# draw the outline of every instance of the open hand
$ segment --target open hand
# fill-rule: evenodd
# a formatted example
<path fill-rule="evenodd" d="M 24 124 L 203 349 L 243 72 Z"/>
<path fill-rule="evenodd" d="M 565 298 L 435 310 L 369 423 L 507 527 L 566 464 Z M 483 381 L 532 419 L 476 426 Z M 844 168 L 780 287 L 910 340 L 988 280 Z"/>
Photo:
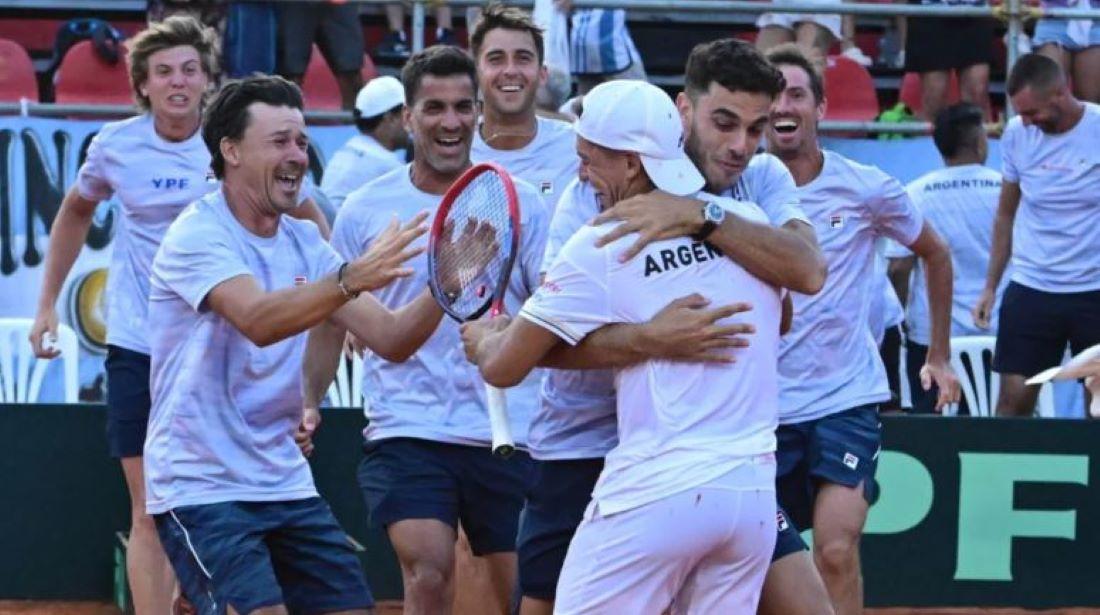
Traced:
<path fill-rule="evenodd" d="M 749 303 L 737 303 L 710 309 L 710 300 L 697 293 L 674 300 L 643 326 L 649 353 L 661 359 L 694 362 L 716 362 L 731 363 L 735 360 L 727 349 L 748 347 L 749 341 L 743 336 L 755 333 L 754 325 L 747 323 L 718 324 L 731 316 L 753 309 Z"/>
<path fill-rule="evenodd" d="M 428 230 L 424 223 L 428 216 L 428 212 L 422 212 L 402 226 L 395 217 L 386 230 L 375 239 L 365 253 L 349 264 L 345 271 L 344 284 L 352 292 L 372 291 L 387 285 L 396 279 L 409 276 L 413 273 L 413 269 L 401 266 L 407 261 L 424 252 L 425 247 L 411 248 L 407 247 Z"/>
<path fill-rule="evenodd" d="M 941 412 L 943 408 L 949 404 L 956 403 L 960 400 L 960 387 L 958 379 L 954 371 L 946 361 L 929 361 L 921 368 L 920 373 L 921 386 L 926 391 L 930 390 L 933 384 L 938 387 L 938 395 L 935 407 L 936 412 Z"/>

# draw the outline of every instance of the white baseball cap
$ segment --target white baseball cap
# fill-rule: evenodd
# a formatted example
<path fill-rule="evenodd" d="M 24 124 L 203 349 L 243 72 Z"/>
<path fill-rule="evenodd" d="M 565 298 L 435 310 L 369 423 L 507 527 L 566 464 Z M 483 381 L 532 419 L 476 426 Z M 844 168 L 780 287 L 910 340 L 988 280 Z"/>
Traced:
<path fill-rule="evenodd" d="M 637 153 L 648 176 L 657 188 L 676 195 L 690 195 L 702 189 L 705 184 L 704 178 L 683 150 L 683 129 L 679 112 L 670 97 L 658 87 L 641 80 L 615 80 L 599 84 L 583 97 L 583 111 L 575 126 L 576 133 L 588 141 L 613 150 Z"/>
<path fill-rule="evenodd" d="M 355 102 L 355 107 L 363 118 L 375 117 L 405 103 L 404 87 L 399 80 L 391 76 L 379 76 L 370 80 L 357 94 Z"/>

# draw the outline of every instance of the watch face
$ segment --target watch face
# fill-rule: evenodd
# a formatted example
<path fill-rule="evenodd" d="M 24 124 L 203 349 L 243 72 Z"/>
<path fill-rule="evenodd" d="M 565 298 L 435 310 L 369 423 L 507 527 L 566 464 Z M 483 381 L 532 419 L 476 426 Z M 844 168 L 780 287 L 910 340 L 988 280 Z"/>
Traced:
<path fill-rule="evenodd" d="M 721 205 L 713 202 L 709 202 L 706 207 L 704 216 L 707 221 L 716 222 L 723 221 L 725 212 Z"/>

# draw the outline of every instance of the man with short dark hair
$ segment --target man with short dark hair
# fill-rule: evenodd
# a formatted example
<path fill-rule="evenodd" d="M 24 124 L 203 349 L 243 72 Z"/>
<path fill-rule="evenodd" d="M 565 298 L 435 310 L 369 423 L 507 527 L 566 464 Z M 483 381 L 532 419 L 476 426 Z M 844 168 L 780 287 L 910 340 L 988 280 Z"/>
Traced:
<path fill-rule="evenodd" d="M 951 336 L 988 335 L 997 331 L 996 317 L 985 328 L 975 325 L 970 312 L 983 288 L 992 244 L 992 227 L 1001 185 L 1000 174 L 984 165 L 988 149 L 981 108 L 970 103 L 959 103 L 941 111 L 934 124 L 933 140 L 943 159 L 945 167 L 926 174 L 907 185 L 907 191 L 914 204 L 943 238 L 951 250 L 954 274 L 951 316 Z M 920 387 L 919 368 L 925 363 L 931 338 L 924 268 L 910 251 L 893 243 L 886 254 L 891 258 L 890 273 L 900 296 L 907 297 L 907 368 L 914 413 L 932 413 L 935 397 Z M 997 293 L 998 301 L 1005 287 L 1003 282 Z"/>
<path fill-rule="evenodd" d="M 958 399 L 958 382 L 949 364 L 949 315 L 952 279 L 950 254 L 940 238 L 911 203 L 900 183 L 876 168 L 860 164 L 819 147 L 817 125 L 826 110 L 820 74 L 796 45 L 774 47 L 766 56 L 783 74 L 786 86 L 772 108 L 767 128 L 768 150 L 785 162 L 800 189 L 801 205 L 816 229 L 830 271 L 823 290 L 813 297 L 793 292 L 794 314 L 791 331 L 782 339 L 779 358 L 780 404 L 777 481 L 779 501 L 800 530 L 814 527 L 814 558 L 838 615 L 862 614 L 863 600 L 858 545 L 869 505 L 876 497 L 875 470 L 881 442 L 878 404 L 891 398 L 885 370 L 868 322 L 869 310 L 883 288 L 874 272 L 875 242 L 879 237 L 890 237 L 917 253 L 927 270 L 932 329 L 928 359 L 921 371 L 923 388 L 939 385 L 937 408 Z M 781 585 L 800 581 L 773 567 L 767 583 Z"/>
<path fill-rule="evenodd" d="M 364 613 L 373 604 L 358 561 L 327 504 L 318 496 L 306 458 L 320 415 L 303 409 L 301 372 L 307 331 L 330 320 L 352 330 L 372 350 L 397 360 L 412 353 L 436 327 L 442 313 L 427 291 L 396 314 L 382 307 L 369 293 L 409 274 L 402 263 L 417 253 L 405 248 L 425 231 L 423 215 L 400 229 L 395 222 L 367 252 L 344 263 L 324 240 L 315 225 L 283 215 L 295 208 L 308 163 L 301 93 L 295 85 L 279 77 L 255 77 L 227 83 L 208 106 L 202 133 L 222 188 L 192 203 L 169 228 L 153 262 L 148 318 L 151 352 L 151 412 L 144 454 L 148 512 L 154 516 L 160 538 L 184 591 L 199 611 L 274 614 L 293 612 Z"/>
<path fill-rule="evenodd" d="M 482 380 L 461 355 L 457 323 L 446 321 L 408 362 L 393 362 L 383 356 L 369 355 L 364 360 L 364 388 L 369 423 L 365 431 L 364 457 L 358 478 L 373 524 L 385 527 L 402 567 L 405 613 L 449 613 L 454 592 L 456 530 L 460 520 L 474 555 L 482 557 L 491 572 L 494 595 L 485 599 L 506 605 L 514 585 L 516 564 L 515 549 L 518 520 L 529 478 L 530 458 L 522 449 L 506 460 L 493 456 Z M 373 244 L 392 219 L 411 219 L 424 210 L 435 212 L 450 185 L 471 166 L 470 147 L 477 124 L 477 76 L 473 60 L 458 47 L 434 46 L 412 56 L 401 73 L 407 104 L 404 117 L 414 140 L 414 160 L 350 194 L 334 223 L 333 246 L 343 255 L 356 255 Z M 539 285 L 539 269 L 549 216 L 536 190 L 521 179 L 515 180 L 520 209 L 521 243 L 505 297 L 506 310 L 513 313 Z M 423 293 L 429 277 L 426 257 L 411 260 L 412 275 L 376 294 L 383 305 L 398 306 Z M 516 446 L 524 447 L 534 401 L 515 395 L 509 401 L 509 415 Z M 307 403 L 319 403 L 334 372 L 326 365 L 324 374 L 315 373 L 318 384 L 307 391 Z M 337 351 L 341 339 L 329 337 L 330 354 Z"/>
<path fill-rule="evenodd" d="M 1003 177 L 986 282 L 973 312 L 976 324 L 987 327 L 991 320 L 998 288 L 1011 255 L 1012 278 L 1004 292 L 993 369 L 1002 375 L 996 413 L 1007 416 L 1031 416 L 1039 389 L 1025 386 L 1025 379 L 1045 369 L 1061 364 L 1067 342 L 1074 354 L 1100 342 L 1100 175 L 1096 144 L 1100 143 L 1100 105 L 1075 99 L 1059 64 L 1040 54 L 1026 54 L 1015 63 L 1005 86 L 1018 116 L 1010 121 L 1002 138 Z"/>
<path fill-rule="evenodd" d="M 410 145 L 408 135 L 403 123 L 404 89 L 399 80 L 390 76 L 380 76 L 373 79 L 361 89 L 356 98 L 353 114 L 358 134 L 350 138 L 340 149 L 335 152 L 325 168 L 320 187 L 337 211 L 341 207 L 348 194 L 376 178 L 402 165 L 403 161 L 398 154 Z"/>

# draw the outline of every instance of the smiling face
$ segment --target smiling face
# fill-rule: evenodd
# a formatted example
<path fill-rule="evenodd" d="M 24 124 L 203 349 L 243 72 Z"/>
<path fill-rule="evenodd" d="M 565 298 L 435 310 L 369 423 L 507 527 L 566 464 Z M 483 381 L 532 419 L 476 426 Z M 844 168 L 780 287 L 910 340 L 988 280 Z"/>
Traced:
<path fill-rule="evenodd" d="M 477 69 L 479 84 L 487 111 L 500 115 L 514 115 L 534 112 L 535 99 L 539 88 L 546 80 L 546 70 L 540 63 L 535 41 L 530 32 L 497 27 L 487 32 L 482 42 L 477 60 Z"/>
<path fill-rule="evenodd" d="M 474 85 L 467 74 L 457 74 L 440 77 L 428 74 L 422 77 L 411 105 L 405 110 L 405 122 L 413 136 L 414 154 L 417 161 L 426 165 L 438 174 L 451 175 L 463 171 L 469 164 L 469 156 L 473 132 L 477 118 Z"/>
<path fill-rule="evenodd" d="M 786 81 L 786 87 L 773 105 L 767 131 L 768 151 L 782 157 L 817 148 L 817 124 L 824 115 L 825 109 L 825 101 L 815 101 L 810 77 L 804 69 L 798 66 L 787 64 L 778 65 Z"/>
<path fill-rule="evenodd" d="M 293 107 L 269 105 L 261 102 L 255 102 L 248 106 L 248 123 L 241 138 L 237 142 L 225 137 L 222 142 L 222 151 L 226 164 L 225 181 L 241 187 L 259 203 L 269 205 L 276 213 L 286 213 L 298 206 L 300 188 L 308 165 L 308 143 L 302 111 Z"/>
<path fill-rule="evenodd" d="M 607 208 L 632 195 L 632 185 L 638 183 L 637 173 L 643 172 L 640 163 L 635 154 L 608 149 L 578 136 L 575 144 L 580 163 L 578 171 L 579 180 L 590 184 L 599 202 L 601 211 Z"/>
<path fill-rule="evenodd" d="M 148 66 L 147 77 L 140 87 L 141 92 L 149 99 L 150 107 L 155 115 L 168 119 L 179 119 L 199 117 L 201 103 L 210 83 L 209 75 L 204 72 L 198 50 L 188 44 L 162 50 L 150 55 L 147 61 Z"/>
<path fill-rule="evenodd" d="M 767 94 L 728 90 L 717 82 L 712 82 L 707 91 L 692 94 L 682 93 L 676 98 L 685 132 L 685 151 L 706 179 L 708 190 L 719 193 L 730 187 L 739 177 L 756 151 L 767 124 L 772 100 Z"/>
<path fill-rule="evenodd" d="M 1058 133 L 1063 119 L 1062 103 L 1065 95 L 1065 88 L 1056 86 L 1036 89 L 1030 85 L 1016 92 L 1011 98 L 1012 105 L 1020 117 L 1025 126 L 1034 125 L 1045 133 L 1052 134 Z"/>

